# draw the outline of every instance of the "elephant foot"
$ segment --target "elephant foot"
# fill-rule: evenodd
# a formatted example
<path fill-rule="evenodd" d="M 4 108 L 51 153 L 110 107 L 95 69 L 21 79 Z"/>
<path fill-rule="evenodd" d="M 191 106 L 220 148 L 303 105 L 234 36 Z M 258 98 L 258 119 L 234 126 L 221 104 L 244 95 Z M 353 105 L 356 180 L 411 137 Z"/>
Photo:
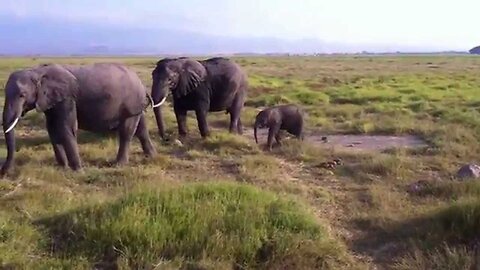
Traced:
<path fill-rule="evenodd" d="M 73 165 L 69 167 L 72 169 L 72 170 L 77 172 L 78 171 L 82 170 L 82 166 L 80 165 Z"/>
<path fill-rule="evenodd" d="M 276 143 L 274 143 L 270 146 L 268 145 L 264 145 L 264 150 L 268 152 L 270 152 L 274 150 L 276 148 L 278 148 L 282 146 L 282 143 L 275 142 Z"/>
<path fill-rule="evenodd" d="M 149 157 L 153 157 L 157 155 L 157 152 L 153 145 L 150 143 L 146 143 L 142 145 L 142 149 L 144 154 L 144 156 L 151 158 Z"/>
<path fill-rule="evenodd" d="M 86 174 L 85 170 L 83 167 L 75 170 L 73 171 L 77 174 L 81 174 L 80 175 Z"/>
<path fill-rule="evenodd" d="M 243 131 L 234 130 L 230 130 L 229 133 L 232 134 L 239 135 L 243 135 Z"/>
<path fill-rule="evenodd" d="M 148 158 L 152 158 L 156 156 L 157 154 L 158 153 L 154 150 L 153 150 L 151 151 L 150 151 L 146 153 L 145 154 L 146 157 Z"/>
<path fill-rule="evenodd" d="M 183 144 L 182 145 L 186 143 L 187 139 L 188 139 L 186 135 L 179 135 L 177 139 L 173 140 L 173 143 L 178 144 L 179 141 L 181 143 L 179 144 Z"/>
<path fill-rule="evenodd" d="M 2 177 L 6 176 L 11 172 L 13 167 L 12 163 L 5 162 L 2 166 L 2 168 L 0 170 L 0 177 Z"/>
<path fill-rule="evenodd" d="M 68 170 L 69 168 L 70 167 L 65 164 L 57 164 L 56 167 L 62 170 Z"/>
<path fill-rule="evenodd" d="M 4 177 L 8 176 L 8 171 L 2 169 L 1 171 L 0 169 L 0 178 L 6 178 Z"/>
<path fill-rule="evenodd" d="M 4 177 L 8 174 L 8 170 L 7 170 L 3 168 L 0 170 L 0 177 Z"/>
<path fill-rule="evenodd" d="M 119 159 L 121 160 L 116 160 L 110 164 L 112 164 L 112 167 L 121 167 L 127 165 L 129 164 L 127 163 L 129 163 L 127 159 Z"/>

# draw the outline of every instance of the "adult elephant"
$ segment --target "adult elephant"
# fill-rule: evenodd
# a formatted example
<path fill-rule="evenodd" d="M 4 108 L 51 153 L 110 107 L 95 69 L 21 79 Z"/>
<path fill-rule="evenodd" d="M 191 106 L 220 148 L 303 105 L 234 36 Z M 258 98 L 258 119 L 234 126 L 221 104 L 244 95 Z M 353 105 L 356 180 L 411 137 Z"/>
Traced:
<path fill-rule="evenodd" d="M 230 114 L 230 132 L 235 132 L 242 133 L 242 126 L 240 115 L 243 108 L 248 86 L 246 73 L 236 63 L 229 59 L 218 57 L 201 61 L 197 61 L 189 58 L 181 57 L 183 58 L 168 58 L 158 61 L 156 66 L 152 73 L 153 84 L 152 85 L 152 95 L 154 111 L 160 136 L 165 139 L 165 130 L 160 107 L 165 101 L 170 91 L 173 97 L 173 104 L 178 126 L 178 132 L 181 137 L 186 136 L 187 132 L 186 120 L 187 116 L 187 111 L 191 110 L 195 111 L 199 129 L 202 137 L 209 136 L 209 130 L 207 120 L 207 112 L 225 111 Z"/>
<path fill-rule="evenodd" d="M 79 66 L 66 66 L 55 64 L 42 65 L 27 69 L 16 71 L 10 75 L 5 88 L 5 103 L 3 113 L 3 126 L 7 147 L 7 158 L 0 171 L 2 175 L 8 172 L 14 164 L 15 142 L 14 127 L 22 116 L 29 111 L 35 108 L 46 115 L 46 126 L 58 164 L 63 167 L 70 166 L 74 171 L 81 168 L 81 160 L 79 156 L 77 142 L 77 128 L 94 132 L 106 132 L 114 130 L 118 131 L 119 147 L 115 163 L 122 164 L 128 163 L 128 154 L 129 144 L 134 134 L 139 139 L 146 155 L 151 156 L 156 153 L 149 137 L 143 110 L 148 106 L 149 97 L 144 86 L 136 73 L 119 64 L 100 63 L 91 65 Z"/>

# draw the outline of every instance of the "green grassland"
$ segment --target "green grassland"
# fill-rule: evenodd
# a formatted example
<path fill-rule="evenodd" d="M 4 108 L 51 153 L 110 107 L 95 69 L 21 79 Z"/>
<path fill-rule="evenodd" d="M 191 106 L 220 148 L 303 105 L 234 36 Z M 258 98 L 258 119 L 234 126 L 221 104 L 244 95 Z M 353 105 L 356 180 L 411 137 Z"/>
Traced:
<path fill-rule="evenodd" d="M 301 104 L 308 114 L 307 130 L 327 134 L 373 134 L 416 135 L 428 142 L 428 147 L 413 149 L 393 149 L 381 152 L 356 151 L 336 148 L 327 149 L 291 139 L 268 154 L 249 137 L 229 134 L 224 127 L 228 117 L 223 112 L 209 114 L 209 121 L 215 128 L 208 140 L 200 138 L 193 113 L 189 115 L 190 138 L 181 146 L 159 140 L 151 111 L 146 112 L 151 136 L 159 153 L 154 159 L 145 159 L 137 140 L 131 146 L 130 165 L 123 167 L 111 167 L 106 164 L 115 157 L 117 149 L 116 137 L 80 132 L 79 147 L 85 167 L 81 173 L 57 168 L 41 115 L 32 110 L 16 127 L 17 144 L 16 167 L 12 175 L 0 181 L 0 269 L 90 269 L 95 266 L 104 270 L 116 266 L 122 269 L 371 269 L 467 269 L 477 261 L 475 240 L 480 236 L 480 184 L 474 181 L 460 182 L 451 179 L 459 166 L 480 159 L 480 58 L 468 56 L 418 56 L 374 57 L 334 56 L 328 57 L 239 57 L 234 59 L 248 72 L 250 86 L 242 121 L 250 128 L 258 108 L 283 103 Z M 122 62 L 137 71 L 147 87 L 151 86 L 150 74 L 158 58 L 0 58 L 0 85 L 4 86 L 9 74 L 14 70 L 42 63 L 58 63 L 81 64 L 97 62 Z M 164 109 L 169 136 L 176 136 L 176 125 L 170 102 Z M 320 163 L 334 157 L 341 157 L 345 164 L 330 172 L 318 167 Z M 420 193 L 408 193 L 408 185 L 420 180 L 427 180 L 428 186 Z M 0 144 L 0 159 L 6 155 L 3 137 Z"/>

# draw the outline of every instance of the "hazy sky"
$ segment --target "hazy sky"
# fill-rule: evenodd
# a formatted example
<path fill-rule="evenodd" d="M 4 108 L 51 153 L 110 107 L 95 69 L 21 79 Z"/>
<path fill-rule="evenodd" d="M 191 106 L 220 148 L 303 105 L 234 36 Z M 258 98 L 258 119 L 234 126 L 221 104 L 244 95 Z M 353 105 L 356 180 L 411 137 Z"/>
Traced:
<path fill-rule="evenodd" d="M 239 37 L 262 36 L 289 38 L 315 38 L 328 41 L 375 44 L 389 44 L 438 47 L 464 50 L 480 43 L 479 16 L 480 0 L 316 0 L 183 0 L 179 1 L 141 0 L 2 0 L 0 4 L 0 16 L 7 14 L 24 17 L 48 17 L 63 20 L 98 22 L 134 26 L 144 26 L 185 30 L 218 35 Z"/>

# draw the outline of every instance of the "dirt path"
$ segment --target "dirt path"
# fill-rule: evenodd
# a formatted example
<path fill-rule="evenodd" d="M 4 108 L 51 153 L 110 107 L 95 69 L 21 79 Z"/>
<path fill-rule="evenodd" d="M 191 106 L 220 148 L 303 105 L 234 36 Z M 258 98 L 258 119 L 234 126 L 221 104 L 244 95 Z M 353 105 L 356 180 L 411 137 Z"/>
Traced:
<path fill-rule="evenodd" d="M 305 135 L 305 141 L 320 147 L 329 148 L 335 147 L 336 148 L 343 148 L 363 150 L 378 151 L 394 148 L 409 148 L 424 147 L 428 145 L 419 137 L 409 135 L 405 136 L 368 135 L 325 135 L 313 133 Z M 259 129 L 257 135 L 260 142 L 266 142 L 268 134 L 268 129 Z M 249 129 L 244 129 L 244 135 L 254 139 L 253 130 Z"/>
<path fill-rule="evenodd" d="M 353 247 L 355 240 L 363 237 L 366 232 L 360 230 L 351 225 L 349 221 L 349 214 L 348 203 L 365 189 L 356 184 L 341 179 L 335 175 L 324 175 L 320 176 L 302 163 L 284 159 L 283 157 L 275 156 L 280 165 L 284 179 L 294 184 L 307 192 L 307 199 L 309 204 L 319 218 L 328 222 L 332 234 L 346 243 L 350 253 L 355 259 L 364 264 L 369 269 L 385 269 L 382 263 L 377 261 L 374 257 L 370 256 L 370 252 L 364 252 Z M 315 190 L 320 189 L 327 193 L 330 198 L 317 198 Z"/>
<path fill-rule="evenodd" d="M 357 243 L 359 239 L 364 239 L 372 232 L 362 230 L 351 223 L 350 217 L 351 213 L 351 200 L 362 196 L 366 191 L 365 187 L 342 178 L 334 174 L 330 175 L 319 175 L 316 171 L 300 162 L 291 161 L 276 155 L 286 179 L 305 190 L 314 190 L 320 188 L 327 192 L 331 198 L 330 200 L 320 200 L 311 194 L 307 195 L 310 206 L 314 209 L 317 216 L 328 221 L 334 235 L 346 243 L 350 253 L 360 262 L 365 264 L 365 268 L 378 270 L 383 269 L 388 269 L 391 262 L 388 255 L 380 257 L 374 254 L 380 253 L 385 254 L 386 249 L 391 249 L 392 242 L 380 243 L 376 242 L 364 247 L 359 247 Z M 414 148 L 427 146 L 426 142 L 415 136 L 393 136 L 371 135 L 332 135 L 310 134 L 305 138 L 306 142 L 322 148 L 345 148 L 350 150 L 367 151 L 381 151 L 394 148 Z M 259 143 L 266 143 L 267 129 L 258 130 Z M 244 135 L 254 140 L 253 130 L 244 129 Z M 327 138 L 326 142 L 323 137 Z"/>
<path fill-rule="evenodd" d="M 402 136 L 374 135 L 346 135 L 340 134 L 330 135 L 322 134 L 316 131 L 312 132 L 308 132 L 305 136 L 305 141 L 324 148 L 347 148 L 351 150 L 357 149 L 355 150 L 380 151 L 395 148 L 412 148 L 428 146 L 426 142 L 419 137 L 410 135 Z M 210 122 L 211 127 L 215 129 L 228 129 L 228 122 L 224 120 L 216 120 Z M 268 129 L 258 129 L 257 134 L 259 142 L 263 144 L 266 143 L 268 134 Z M 252 128 L 243 127 L 243 135 L 248 137 L 254 141 L 254 133 Z M 282 131 L 284 135 L 288 133 Z"/>
<path fill-rule="evenodd" d="M 275 155 L 285 180 L 296 185 L 306 192 L 308 201 L 318 217 L 325 220 L 330 224 L 332 233 L 337 237 L 345 242 L 351 254 L 368 269 L 388 269 L 389 259 L 382 255 L 382 261 L 375 254 L 384 250 L 393 243 L 385 243 L 373 244 L 366 247 L 359 247 L 355 244 L 358 239 L 363 239 L 371 232 L 362 230 L 354 226 L 349 218 L 351 214 L 350 204 L 351 200 L 362 196 L 365 192 L 365 187 L 333 174 L 329 175 L 319 175 L 318 171 L 300 162 L 289 160 L 281 156 Z M 415 136 L 356 135 L 325 135 L 313 133 L 306 136 L 305 141 L 321 148 L 342 148 L 361 151 L 381 151 L 394 148 L 412 148 L 428 146 L 425 141 Z M 321 188 L 331 197 L 327 200 L 319 199 L 312 191 Z M 258 134 L 259 143 L 265 144 L 268 133 L 268 129 L 259 129 Z M 254 141 L 253 129 L 244 129 L 243 135 Z M 214 125 L 215 129 L 225 127 Z"/>

